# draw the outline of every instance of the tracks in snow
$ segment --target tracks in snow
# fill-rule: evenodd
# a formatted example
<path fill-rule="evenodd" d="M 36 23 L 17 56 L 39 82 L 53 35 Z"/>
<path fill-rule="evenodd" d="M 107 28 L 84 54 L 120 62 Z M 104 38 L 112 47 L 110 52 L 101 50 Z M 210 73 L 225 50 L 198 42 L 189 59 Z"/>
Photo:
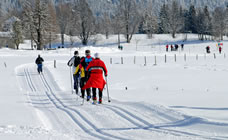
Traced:
<path fill-rule="evenodd" d="M 112 139 L 116 139 L 125 140 L 126 138 L 119 137 L 102 131 L 94 124 L 89 120 L 82 114 L 76 109 L 68 106 L 58 97 L 55 94 L 52 88 L 52 87 L 47 81 L 46 77 L 42 74 L 38 75 L 38 76 L 40 79 L 42 85 L 44 86 L 45 90 L 45 94 L 48 99 L 55 108 L 61 111 L 67 115 L 74 123 L 76 125 L 83 131 L 94 138 L 101 139 L 108 139 L 106 140 Z M 36 84 L 38 83 L 34 83 L 33 80 L 35 81 L 32 77 L 31 79 L 31 74 L 27 68 L 25 68 L 24 71 L 24 73 L 28 86 L 33 93 L 38 92 L 37 87 L 39 87 L 41 86 Z"/>
<path fill-rule="evenodd" d="M 27 84 L 23 85 L 28 92 L 28 97 L 30 100 L 31 105 L 43 111 L 48 119 L 40 117 L 45 120 L 43 123 L 50 123 L 50 129 L 62 129 L 62 133 L 69 133 L 69 136 L 75 137 L 82 136 L 81 138 L 109 139 L 117 139 L 121 140 L 132 139 L 151 139 L 154 135 L 154 133 L 158 133 L 159 135 L 177 137 L 177 138 L 181 137 L 186 139 L 191 138 L 214 139 L 213 137 L 204 136 L 199 133 L 191 131 L 187 131 L 176 129 L 178 127 L 187 126 L 196 123 L 204 122 L 199 118 L 197 118 L 183 115 L 165 108 L 156 106 L 151 107 L 143 104 L 137 103 L 136 104 L 126 103 L 112 102 L 112 104 L 94 105 L 96 106 L 86 104 L 80 107 L 80 103 L 76 101 L 75 95 L 70 95 L 59 90 L 47 69 L 44 70 L 45 74 L 37 74 L 33 67 L 26 65 L 19 70 L 19 73 L 24 73 L 24 80 Z M 144 133 L 144 136 L 140 135 Z"/>

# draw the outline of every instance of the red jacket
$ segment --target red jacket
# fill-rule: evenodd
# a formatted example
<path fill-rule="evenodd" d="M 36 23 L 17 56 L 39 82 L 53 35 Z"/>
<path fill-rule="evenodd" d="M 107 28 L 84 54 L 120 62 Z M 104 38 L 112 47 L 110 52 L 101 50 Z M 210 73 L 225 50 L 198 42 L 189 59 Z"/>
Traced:
<path fill-rule="evenodd" d="M 221 49 L 223 48 L 219 47 L 219 51 L 223 50 Z"/>
<path fill-rule="evenodd" d="M 103 70 L 105 74 L 106 77 L 107 75 L 107 69 L 103 61 L 98 58 L 95 59 L 89 63 L 88 67 L 85 69 L 90 72 L 90 76 L 84 87 L 82 88 L 83 90 L 91 87 L 94 88 L 98 88 L 102 90 L 103 90 L 104 87 L 106 83 L 104 79 L 103 78 Z"/>

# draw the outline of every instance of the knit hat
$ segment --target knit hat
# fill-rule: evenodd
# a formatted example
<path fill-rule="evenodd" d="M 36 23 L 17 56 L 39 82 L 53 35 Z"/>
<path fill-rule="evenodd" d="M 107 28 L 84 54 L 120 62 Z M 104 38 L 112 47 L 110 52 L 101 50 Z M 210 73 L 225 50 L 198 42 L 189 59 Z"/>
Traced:
<path fill-rule="evenodd" d="M 78 55 L 79 53 L 80 52 L 76 51 L 75 50 L 74 55 Z"/>
<path fill-rule="evenodd" d="M 96 58 L 100 58 L 100 57 L 99 53 L 95 53 L 94 56 Z"/>

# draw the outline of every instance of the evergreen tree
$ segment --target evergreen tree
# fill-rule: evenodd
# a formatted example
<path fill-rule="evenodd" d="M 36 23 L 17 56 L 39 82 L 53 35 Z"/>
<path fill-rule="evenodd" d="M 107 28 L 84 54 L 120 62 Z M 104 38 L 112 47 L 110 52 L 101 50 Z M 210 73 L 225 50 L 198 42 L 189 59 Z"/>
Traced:
<path fill-rule="evenodd" d="M 187 26 L 188 30 L 192 32 L 193 33 L 197 33 L 196 24 L 196 11 L 194 6 L 192 5 L 191 5 L 188 12 L 188 17 Z"/>
<path fill-rule="evenodd" d="M 164 3 L 161 7 L 161 9 L 159 15 L 159 31 L 158 32 L 162 34 L 163 33 L 168 33 L 168 25 L 169 21 L 168 12 L 168 6 L 165 4 Z"/>
<path fill-rule="evenodd" d="M 204 30 L 205 40 L 206 38 L 207 40 L 206 35 L 211 35 L 212 31 L 212 27 L 211 16 L 207 6 L 205 6 L 203 12 L 205 16 L 204 26 L 205 26 Z"/>
<path fill-rule="evenodd" d="M 225 13 L 225 17 L 226 29 L 226 35 L 228 38 L 228 4 L 227 4 Z"/>
<path fill-rule="evenodd" d="M 189 33 L 190 32 L 189 28 L 188 15 L 189 15 L 188 10 L 184 10 L 183 13 L 183 17 L 182 15 L 183 21 L 182 33 Z"/>
<path fill-rule="evenodd" d="M 184 31 L 185 27 L 185 10 L 181 7 L 183 6 L 180 6 L 179 11 L 179 16 L 180 24 L 180 28 L 179 32 L 184 33 L 185 33 L 185 29 Z"/>
<path fill-rule="evenodd" d="M 197 17 L 196 22 L 196 27 L 198 35 L 199 40 L 204 40 L 204 34 L 206 29 L 205 26 L 205 16 L 204 12 L 200 9 L 199 8 Z"/>

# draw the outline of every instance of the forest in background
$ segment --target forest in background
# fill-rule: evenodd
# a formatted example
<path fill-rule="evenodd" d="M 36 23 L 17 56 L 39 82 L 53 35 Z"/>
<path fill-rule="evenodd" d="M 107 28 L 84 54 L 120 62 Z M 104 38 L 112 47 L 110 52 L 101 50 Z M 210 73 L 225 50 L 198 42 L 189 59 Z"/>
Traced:
<path fill-rule="evenodd" d="M 14 2 L 9 8 L 1 12 L 1 17 L 0 22 L 3 28 L 5 20 L 11 17 L 15 17 L 19 20 L 13 21 L 11 33 L 12 39 L 17 47 L 25 39 L 31 39 L 36 45 L 38 50 L 43 49 L 44 45 L 49 44 L 55 40 L 60 36 L 62 45 L 64 47 L 64 35 L 68 35 L 72 37 L 72 43 L 75 41 L 72 36 L 77 36 L 80 40 L 81 44 L 87 45 L 91 38 L 93 38 L 98 34 L 105 34 L 107 39 L 112 34 L 125 34 L 126 42 L 130 43 L 131 39 L 134 34 L 147 34 L 148 38 L 152 38 L 154 34 L 170 34 L 174 39 L 177 33 L 191 33 L 198 34 L 199 40 L 223 40 L 223 36 L 228 34 L 228 4 L 227 0 L 221 0 L 217 1 L 205 0 L 190 1 L 177 0 L 169 1 L 165 0 L 161 1 L 155 0 L 109 0 L 105 1 L 81 0 L 60 0 L 56 1 L 48 0 L 29 0 L 25 1 L 21 0 L 19 1 L 2 1 L 1 5 L 6 7 L 7 3 Z"/>

